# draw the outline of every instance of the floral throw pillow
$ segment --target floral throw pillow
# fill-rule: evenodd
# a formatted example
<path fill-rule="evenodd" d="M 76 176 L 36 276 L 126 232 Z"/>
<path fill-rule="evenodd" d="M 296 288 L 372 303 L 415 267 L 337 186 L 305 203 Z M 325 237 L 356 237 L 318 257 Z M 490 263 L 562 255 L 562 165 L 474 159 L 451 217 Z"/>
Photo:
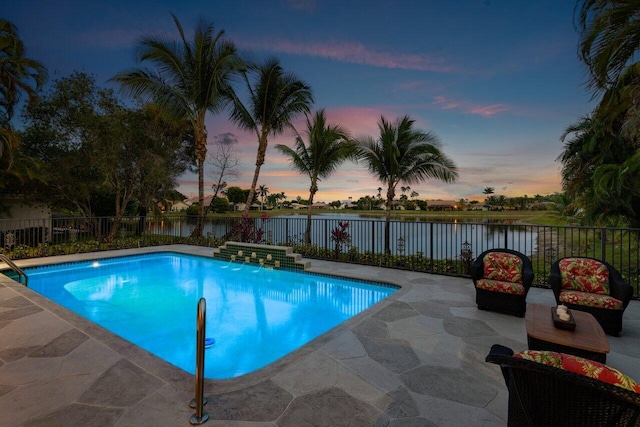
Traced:
<path fill-rule="evenodd" d="M 513 254 L 498 252 L 490 252 L 484 256 L 483 260 L 484 272 L 484 278 L 493 280 L 509 282 L 522 283 L 522 275 L 523 263 L 521 258 Z"/>
<path fill-rule="evenodd" d="M 532 361 L 579 374 L 635 392 L 640 394 L 640 385 L 634 380 L 616 369 L 604 364 L 577 356 L 562 353 L 547 351 L 528 350 L 514 354 L 514 357 Z"/>
<path fill-rule="evenodd" d="M 559 263 L 559 267 L 561 275 L 561 283 L 563 289 L 569 289 L 577 291 L 595 293 L 609 295 L 610 291 L 609 282 L 609 275 L 608 268 L 602 263 L 596 260 L 584 258 L 564 258 Z"/>

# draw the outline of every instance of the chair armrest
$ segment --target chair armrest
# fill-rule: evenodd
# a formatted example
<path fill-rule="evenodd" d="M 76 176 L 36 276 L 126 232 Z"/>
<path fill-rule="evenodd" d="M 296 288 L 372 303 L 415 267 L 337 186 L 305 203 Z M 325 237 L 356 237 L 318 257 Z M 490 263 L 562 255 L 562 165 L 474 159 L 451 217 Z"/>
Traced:
<path fill-rule="evenodd" d="M 633 289 L 630 285 L 626 283 L 617 270 L 613 269 L 615 270 L 610 270 L 610 295 L 615 298 L 623 302 L 623 307 L 627 307 L 633 295 Z"/>
<path fill-rule="evenodd" d="M 505 358 L 512 357 L 514 354 L 513 350 L 507 347 L 503 346 L 499 344 L 495 344 L 491 347 L 490 352 L 486 357 L 486 362 L 497 363 L 495 364 L 500 364 L 500 360 L 502 360 Z"/>
<path fill-rule="evenodd" d="M 555 296 L 557 302 L 559 302 L 559 296 L 561 289 L 561 274 L 560 270 L 559 265 L 560 260 L 556 260 L 552 265 L 550 270 L 549 279 L 549 284 Z"/>
<path fill-rule="evenodd" d="M 475 281 L 480 279 L 483 277 L 484 271 L 483 259 L 482 257 L 478 257 L 473 263 L 470 267 L 469 271 L 470 273 L 471 278 Z"/>

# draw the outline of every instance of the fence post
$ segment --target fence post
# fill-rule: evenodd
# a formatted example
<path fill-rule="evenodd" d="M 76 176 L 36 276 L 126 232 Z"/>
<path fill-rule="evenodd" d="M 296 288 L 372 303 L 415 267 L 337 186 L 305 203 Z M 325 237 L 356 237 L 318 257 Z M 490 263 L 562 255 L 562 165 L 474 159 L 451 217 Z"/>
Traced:
<path fill-rule="evenodd" d="M 508 228 L 506 227 L 504 227 L 504 234 L 505 232 L 504 241 L 504 248 L 507 249 L 508 247 Z"/>
<path fill-rule="evenodd" d="M 607 238 L 606 229 L 602 227 L 601 232 L 601 256 L 603 261 L 606 261 L 606 242 Z"/>
<path fill-rule="evenodd" d="M 289 219 L 287 218 L 285 218 L 285 240 L 288 246 L 289 242 Z"/>
<path fill-rule="evenodd" d="M 373 258 L 375 255 L 375 227 L 376 221 L 374 220 L 370 220 L 371 224 L 371 234 L 372 238 L 371 241 L 372 245 L 371 249 L 372 257 L 372 264 L 373 262 Z"/>
<path fill-rule="evenodd" d="M 430 266 L 429 270 L 430 272 L 434 272 L 434 263 L 433 265 L 434 259 L 434 248 L 433 250 L 434 242 L 434 224 L 432 221 L 430 224 Z"/>

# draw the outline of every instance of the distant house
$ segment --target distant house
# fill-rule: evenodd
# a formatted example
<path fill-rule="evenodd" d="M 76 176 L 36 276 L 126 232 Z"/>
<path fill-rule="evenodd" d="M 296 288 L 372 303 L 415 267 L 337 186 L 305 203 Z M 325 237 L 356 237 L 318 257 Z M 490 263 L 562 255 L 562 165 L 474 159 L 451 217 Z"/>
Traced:
<path fill-rule="evenodd" d="M 357 207 L 357 203 L 356 203 L 351 200 L 347 199 L 348 200 L 341 200 L 341 204 L 339 208 L 342 209 L 353 209 Z"/>
<path fill-rule="evenodd" d="M 434 211 L 452 211 L 457 209 L 457 201 L 453 200 L 428 200 L 427 203 L 427 209 Z"/>
<path fill-rule="evenodd" d="M 170 211 L 173 212 L 178 212 L 187 210 L 191 205 L 188 201 L 189 200 L 185 200 L 183 201 L 178 201 L 174 203 L 171 204 Z"/>
<path fill-rule="evenodd" d="M 29 236 L 30 241 L 33 242 L 33 235 L 37 236 L 38 242 L 43 242 L 50 241 L 52 236 L 52 214 L 51 210 L 47 205 L 36 203 L 25 203 L 23 196 L 13 195 L 2 195 L 0 201 L 6 210 L 0 210 L 0 247 L 8 248 L 20 243 L 21 236 Z"/>
<path fill-rule="evenodd" d="M 331 206 L 323 202 L 312 203 L 312 209 L 331 209 Z"/>

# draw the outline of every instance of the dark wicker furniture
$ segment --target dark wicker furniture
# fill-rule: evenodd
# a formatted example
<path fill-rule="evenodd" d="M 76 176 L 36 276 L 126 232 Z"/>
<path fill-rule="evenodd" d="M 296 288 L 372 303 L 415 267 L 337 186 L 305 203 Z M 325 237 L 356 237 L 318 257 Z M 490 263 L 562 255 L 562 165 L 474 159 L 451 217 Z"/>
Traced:
<path fill-rule="evenodd" d="M 476 292 L 476 302 L 479 309 L 496 311 L 513 314 L 519 317 L 524 317 L 526 310 L 526 297 L 533 282 L 534 274 L 531 261 L 527 256 L 519 252 L 508 249 L 490 249 L 480 254 L 471 266 L 470 271 L 470 275 L 473 281 Z M 519 257 L 522 261 L 522 284 L 525 290 L 524 295 L 517 295 L 501 292 L 495 292 L 477 287 L 477 281 L 483 278 L 484 272 L 484 257 L 488 254 L 493 252 L 511 254 Z"/>
<path fill-rule="evenodd" d="M 500 365 L 509 394 L 508 413 L 508 426 L 529 427 L 555 426 L 572 427 L 630 426 L 640 426 L 640 394 L 592 378 L 539 363 L 513 357 L 513 350 L 497 344 L 493 346 L 485 361 Z"/>
<path fill-rule="evenodd" d="M 606 334 L 618 337 L 622 329 L 622 319 L 624 311 L 628 305 L 633 295 L 633 288 L 625 282 L 618 271 L 612 266 L 604 261 L 588 257 L 565 257 L 568 258 L 580 258 L 598 261 L 607 267 L 609 275 L 610 296 L 622 301 L 623 306 L 622 310 L 595 307 L 561 302 L 572 310 L 578 310 L 587 312 L 592 314 L 601 325 Z M 560 294 L 562 291 L 562 284 L 561 273 L 559 265 L 563 257 L 552 264 L 550 274 L 549 281 L 557 303 L 560 304 Z"/>

